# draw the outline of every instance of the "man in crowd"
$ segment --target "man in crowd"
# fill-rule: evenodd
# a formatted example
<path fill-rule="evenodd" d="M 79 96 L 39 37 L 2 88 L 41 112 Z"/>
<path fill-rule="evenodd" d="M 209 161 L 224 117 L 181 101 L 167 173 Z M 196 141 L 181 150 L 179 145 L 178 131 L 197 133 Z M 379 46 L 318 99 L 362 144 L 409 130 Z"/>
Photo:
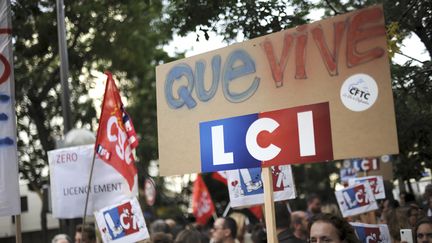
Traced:
<path fill-rule="evenodd" d="M 211 230 L 211 242 L 216 243 L 234 243 L 237 233 L 237 227 L 236 223 L 233 218 L 227 217 L 222 217 L 224 218 L 219 218 L 214 222 L 213 227 Z"/>
<path fill-rule="evenodd" d="M 284 202 L 276 202 L 275 205 L 276 226 L 276 230 L 277 236 L 279 243 L 306 243 L 306 241 L 304 241 L 296 237 L 291 229 L 291 215 L 288 209 L 288 205 Z"/>
<path fill-rule="evenodd" d="M 307 202 L 307 212 L 308 220 L 310 220 L 313 216 L 321 213 L 321 200 L 317 194 L 312 194 L 308 197 Z"/>
<path fill-rule="evenodd" d="M 87 225 L 78 224 L 80 225 L 77 225 L 75 233 L 75 243 L 96 243 L 96 239 L 95 228 L 91 226 L 86 224 Z"/>
<path fill-rule="evenodd" d="M 291 215 L 291 222 L 294 236 L 299 239 L 306 241 L 308 236 L 308 220 L 306 212 L 302 211 L 293 211 Z"/>

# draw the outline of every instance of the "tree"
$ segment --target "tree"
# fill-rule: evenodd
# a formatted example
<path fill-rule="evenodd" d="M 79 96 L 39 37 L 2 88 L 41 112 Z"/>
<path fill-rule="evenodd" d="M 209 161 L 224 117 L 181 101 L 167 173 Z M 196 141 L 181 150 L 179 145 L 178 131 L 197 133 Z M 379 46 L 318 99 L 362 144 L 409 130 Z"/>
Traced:
<path fill-rule="evenodd" d="M 88 92 L 95 84 L 89 71 L 94 70 L 104 71 L 108 69 L 115 74 L 120 82 L 119 86 L 131 107 L 128 111 L 133 119 L 136 128 L 141 140 L 141 144 L 136 155 L 145 166 L 150 160 L 157 158 L 156 137 L 155 77 L 154 70 L 156 63 L 171 60 L 161 47 L 171 39 L 171 31 L 161 24 L 162 8 L 162 1 L 145 1 L 137 0 L 115 1 L 66 1 L 65 9 L 67 33 L 67 44 L 70 68 L 70 86 L 72 106 L 72 123 L 74 127 L 85 128 L 95 132 L 97 128 L 96 112 Z M 47 171 L 47 151 L 55 149 L 57 141 L 61 139 L 64 131 L 60 99 L 61 93 L 60 86 L 58 44 L 56 21 L 56 0 L 18 0 L 12 2 L 12 13 L 14 51 L 18 132 L 18 144 L 21 176 L 28 181 L 30 189 L 38 193 L 42 200 L 42 186 L 48 182 Z"/>

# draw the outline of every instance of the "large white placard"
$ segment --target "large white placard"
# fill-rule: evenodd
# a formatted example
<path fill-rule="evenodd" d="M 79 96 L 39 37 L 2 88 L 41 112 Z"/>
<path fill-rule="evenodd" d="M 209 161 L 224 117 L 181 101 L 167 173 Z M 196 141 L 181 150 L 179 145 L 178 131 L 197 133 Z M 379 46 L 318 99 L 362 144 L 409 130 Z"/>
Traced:
<path fill-rule="evenodd" d="M 375 199 L 385 199 L 385 191 L 384 184 L 382 176 L 367 176 L 369 177 L 350 178 L 349 181 L 349 185 L 361 184 L 362 183 L 368 182 L 370 186 L 373 193 L 374 193 Z"/>
<path fill-rule="evenodd" d="M 138 200 L 134 197 L 133 199 L 107 207 L 95 212 L 95 216 L 102 239 L 104 243 L 110 242 L 115 243 L 127 243 L 140 241 L 149 238 L 149 234 L 146 225 Z"/>
<path fill-rule="evenodd" d="M 261 168 L 251 168 L 249 169 L 242 169 L 226 171 L 231 207 L 245 207 L 258 204 L 264 204 L 264 195 Z M 274 201 L 280 201 L 289 199 L 293 199 L 296 197 L 296 193 L 290 165 L 271 166 L 273 181 Z"/>
<path fill-rule="evenodd" d="M 15 114 L 15 106 L 13 69 L 12 40 L 11 20 L 10 15 L 11 9 L 9 0 L 0 1 L 0 216 L 8 216 L 20 214 L 21 210 L 20 205 L 20 199 L 18 169 L 16 134 L 17 134 Z"/>
<path fill-rule="evenodd" d="M 53 214 L 54 218 L 74 218 L 83 216 L 87 187 L 94 150 L 94 145 L 86 145 L 48 151 L 48 156 L 50 169 L 51 189 L 51 195 Z M 126 180 L 112 167 L 96 157 L 94 168 L 87 211 L 87 215 L 92 215 L 94 211 L 132 197 L 137 195 L 137 182 L 131 192 Z"/>
<path fill-rule="evenodd" d="M 369 184 L 370 183 L 360 183 L 362 184 L 357 184 L 343 189 L 335 192 L 336 198 L 343 216 L 344 217 L 352 216 L 371 211 L 378 209 L 378 205 L 377 204 L 373 193 Z"/>

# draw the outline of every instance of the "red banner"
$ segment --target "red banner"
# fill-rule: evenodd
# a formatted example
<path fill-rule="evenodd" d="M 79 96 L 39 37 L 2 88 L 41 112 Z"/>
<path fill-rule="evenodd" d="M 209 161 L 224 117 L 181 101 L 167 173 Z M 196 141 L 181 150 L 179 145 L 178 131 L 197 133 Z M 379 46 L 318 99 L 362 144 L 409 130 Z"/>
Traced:
<path fill-rule="evenodd" d="M 133 149 L 137 148 L 138 142 L 137 137 L 131 120 L 130 118 L 124 109 L 118 89 L 116 86 L 111 73 L 105 72 L 108 77 L 102 106 L 102 111 L 99 123 L 99 127 L 95 146 L 96 152 L 102 160 L 114 167 L 128 182 L 130 189 L 132 189 L 134 182 L 134 178 L 137 172 L 134 162 Z"/>
<path fill-rule="evenodd" d="M 208 220 L 212 215 L 215 211 L 215 209 L 211 198 L 208 190 L 201 176 L 202 175 L 198 175 L 197 179 L 195 180 L 193 188 L 192 203 L 193 214 L 196 218 L 196 222 L 203 225 L 207 223 Z"/>

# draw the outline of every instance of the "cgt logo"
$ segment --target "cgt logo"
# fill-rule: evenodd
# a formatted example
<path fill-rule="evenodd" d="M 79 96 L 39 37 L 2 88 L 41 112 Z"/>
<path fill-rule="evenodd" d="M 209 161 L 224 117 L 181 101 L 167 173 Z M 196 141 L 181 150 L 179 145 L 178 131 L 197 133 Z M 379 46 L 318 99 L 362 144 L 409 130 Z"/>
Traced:
<path fill-rule="evenodd" d="M 247 115 L 200 123 L 200 143 L 202 172 L 207 172 L 248 168 L 286 164 L 305 163 L 332 160 L 333 156 L 330 119 L 328 102 L 280 110 Z"/>
<path fill-rule="evenodd" d="M 102 212 L 108 229 L 102 229 L 106 235 L 108 233 L 110 239 L 113 240 L 124 237 L 131 234 L 138 232 L 140 227 L 140 223 L 138 217 L 133 210 L 130 202 L 125 203 L 115 208 Z"/>

